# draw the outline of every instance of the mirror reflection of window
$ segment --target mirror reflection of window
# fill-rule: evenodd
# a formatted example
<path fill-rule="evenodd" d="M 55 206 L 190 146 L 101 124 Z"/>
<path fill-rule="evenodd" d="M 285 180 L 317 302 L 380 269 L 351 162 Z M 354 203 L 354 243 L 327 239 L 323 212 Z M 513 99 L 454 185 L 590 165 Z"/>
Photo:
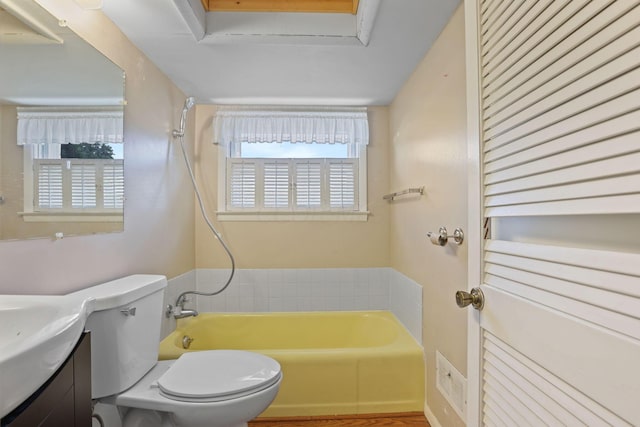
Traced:
<path fill-rule="evenodd" d="M 77 221 L 95 220 L 98 213 L 102 216 L 98 218 L 105 221 L 110 216 L 121 217 L 124 203 L 124 171 L 122 142 L 123 112 L 121 107 L 22 107 L 17 110 L 18 129 L 17 134 L 17 143 L 24 147 L 25 179 L 24 216 L 33 213 L 44 213 L 77 215 Z"/>

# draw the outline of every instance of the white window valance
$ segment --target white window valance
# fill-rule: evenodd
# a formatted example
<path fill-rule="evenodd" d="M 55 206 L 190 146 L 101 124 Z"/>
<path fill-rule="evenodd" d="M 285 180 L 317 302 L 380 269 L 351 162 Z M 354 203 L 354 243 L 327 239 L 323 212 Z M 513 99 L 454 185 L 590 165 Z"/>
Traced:
<path fill-rule="evenodd" d="M 123 143 L 123 107 L 79 107 L 67 108 L 49 107 L 45 108 L 37 107 L 18 107 L 17 112 L 18 127 L 17 132 L 17 145 L 33 144 Z"/>
<path fill-rule="evenodd" d="M 253 143 L 269 143 L 276 142 L 332 144 L 362 144 L 367 145 L 369 140 L 369 131 L 366 107 L 355 109 L 339 109 L 305 110 L 289 109 L 288 111 L 271 109 L 263 110 L 229 109 L 219 109 L 216 115 L 214 123 L 214 143 L 228 145 L 232 143 L 244 142 Z"/>

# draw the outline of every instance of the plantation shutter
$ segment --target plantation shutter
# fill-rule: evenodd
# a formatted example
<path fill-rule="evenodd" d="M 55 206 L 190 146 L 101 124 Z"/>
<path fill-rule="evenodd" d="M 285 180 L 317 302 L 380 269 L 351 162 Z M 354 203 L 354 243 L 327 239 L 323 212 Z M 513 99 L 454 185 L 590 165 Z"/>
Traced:
<path fill-rule="evenodd" d="M 63 173 L 62 166 L 59 162 L 51 164 L 41 160 L 37 160 L 33 163 L 36 170 L 37 182 L 37 190 L 35 194 L 36 204 L 36 209 L 61 209 L 64 203 L 63 190 Z"/>
<path fill-rule="evenodd" d="M 103 203 L 105 209 L 122 209 L 124 204 L 124 168 L 122 162 L 115 162 L 117 163 L 104 165 L 103 170 Z"/>
<path fill-rule="evenodd" d="M 298 208 L 319 209 L 322 205 L 322 172 L 323 164 L 322 160 L 305 160 L 294 162 L 295 172 L 295 191 L 296 205 Z"/>
<path fill-rule="evenodd" d="M 503 219 L 591 215 L 600 220 L 616 221 L 612 214 L 640 214 L 640 4 L 636 1 L 486 1 L 477 2 L 479 72 L 483 215 L 489 226 Z M 482 251 L 481 281 L 486 303 L 478 318 L 480 347 L 479 425 L 640 425 L 637 403 L 640 392 L 640 372 L 635 361 L 640 360 L 640 269 L 640 255 L 624 249 L 589 249 L 559 238 L 552 244 L 499 240 L 488 227 Z M 524 236 L 529 230 L 521 225 Z"/>
<path fill-rule="evenodd" d="M 124 201 L 124 173 L 122 160 L 98 159 L 34 159 L 34 171 L 36 178 L 34 182 L 35 210 L 59 210 L 67 212 L 73 210 L 88 210 L 96 212 L 113 209 L 122 209 Z"/>
<path fill-rule="evenodd" d="M 264 191 L 264 208 L 281 209 L 290 207 L 289 199 L 290 177 L 290 165 L 288 161 L 263 161 Z"/>
<path fill-rule="evenodd" d="M 357 211 L 359 207 L 358 202 L 358 159 L 326 159 L 318 158 L 296 159 L 254 159 L 228 158 L 227 163 L 227 210 L 251 210 L 256 212 L 281 211 Z"/>
<path fill-rule="evenodd" d="M 227 189 L 229 208 L 256 208 L 256 183 L 257 162 L 238 159 L 229 159 L 228 166 Z"/>
<path fill-rule="evenodd" d="M 329 160 L 328 163 L 329 172 L 328 176 L 329 184 L 329 201 L 331 209 L 351 209 L 356 210 L 358 206 L 357 196 L 357 162 L 351 159 L 346 160 Z"/>
<path fill-rule="evenodd" d="M 96 165 L 91 163 L 78 163 L 70 162 L 71 172 L 71 205 L 73 209 L 91 208 L 95 208 L 97 199 L 96 188 Z"/>

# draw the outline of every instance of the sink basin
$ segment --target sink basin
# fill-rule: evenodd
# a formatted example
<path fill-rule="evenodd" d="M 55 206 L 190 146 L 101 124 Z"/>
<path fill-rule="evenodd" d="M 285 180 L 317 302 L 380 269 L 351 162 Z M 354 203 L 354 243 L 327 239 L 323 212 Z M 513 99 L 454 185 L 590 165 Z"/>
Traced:
<path fill-rule="evenodd" d="M 87 302 L 70 296 L 35 296 L 1 295 L 0 303 L 0 418 L 19 405 L 51 377 L 66 359 L 73 349 L 82 333 L 87 315 Z"/>

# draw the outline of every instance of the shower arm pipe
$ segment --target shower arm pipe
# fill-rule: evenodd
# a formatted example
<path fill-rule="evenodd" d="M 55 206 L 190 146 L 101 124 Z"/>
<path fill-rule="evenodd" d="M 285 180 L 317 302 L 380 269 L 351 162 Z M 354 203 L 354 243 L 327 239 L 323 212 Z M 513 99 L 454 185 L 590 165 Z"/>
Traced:
<path fill-rule="evenodd" d="M 185 163 L 194 189 L 201 213 L 207 225 L 228 255 L 231 265 L 231 272 L 226 282 L 222 288 L 214 292 L 188 291 L 182 292 L 177 298 L 175 304 L 175 308 L 181 311 L 184 307 L 187 295 L 215 296 L 223 292 L 230 285 L 235 273 L 235 260 L 229 248 L 218 231 L 216 229 L 209 217 L 206 211 L 199 189 L 197 185 L 192 167 L 188 159 L 184 143 L 184 132 L 185 128 L 186 114 L 193 105 L 193 98 L 189 97 L 185 103 L 180 122 L 180 130 L 173 130 L 173 136 L 178 138 Z M 169 317 L 173 310 L 172 306 L 167 312 Z"/>

